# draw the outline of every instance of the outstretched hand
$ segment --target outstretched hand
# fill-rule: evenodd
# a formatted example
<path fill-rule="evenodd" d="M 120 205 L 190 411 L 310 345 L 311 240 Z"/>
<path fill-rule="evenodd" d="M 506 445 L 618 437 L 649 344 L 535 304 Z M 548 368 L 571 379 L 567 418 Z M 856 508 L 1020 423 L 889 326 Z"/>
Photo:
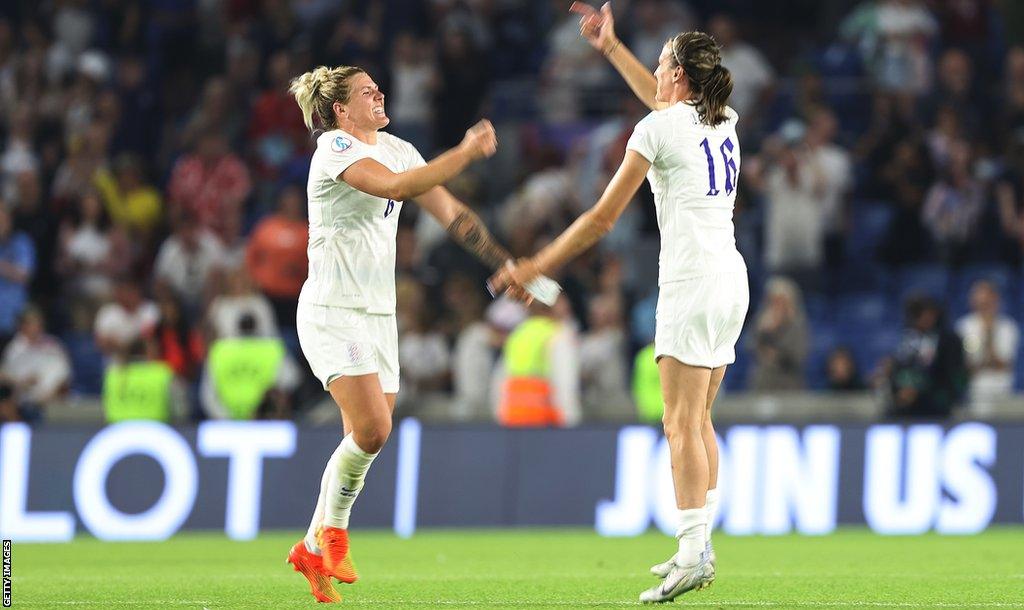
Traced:
<path fill-rule="evenodd" d="M 504 293 L 515 300 L 529 304 L 533 302 L 533 297 L 524 287 L 532 281 L 541 275 L 536 263 L 530 258 L 520 258 L 515 263 L 509 261 L 488 279 L 488 286 L 493 296 Z"/>
<path fill-rule="evenodd" d="M 590 43 L 596 49 L 604 54 L 612 50 L 617 41 L 614 29 L 614 19 L 612 14 L 610 2 L 604 3 L 599 11 L 585 2 L 575 1 L 570 7 L 569 11 L 580 15 L 580 35 Z"/>

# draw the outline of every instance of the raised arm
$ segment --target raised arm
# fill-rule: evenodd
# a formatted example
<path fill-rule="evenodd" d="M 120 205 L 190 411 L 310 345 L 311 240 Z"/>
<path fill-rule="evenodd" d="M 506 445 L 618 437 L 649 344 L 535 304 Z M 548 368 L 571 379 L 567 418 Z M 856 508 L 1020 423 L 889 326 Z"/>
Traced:
<path fill-rule="evenodd" d="M 490 121 L 483 120 L 468 130 L 462 142 L 457 146 L 443 153 L 425 165 L 405 172 L 395 173 L 379 162 L 368 158 L 356 161 L 341 173 L 341 179 L 353 187 L 368 194 L 397 201 L 403 201 L 419 196 L 448 181 L 463 171 L 468 164 L 477 159 L 493 155 L 496 150 L 496 135 Z"/>
<path fill-rule="evenodd" d="M 531 258 L 519 260 L 513 268 L 504 267 L 490 279 L 491 288 L 496 292 L 502 290 L 511 283 L 524 285 L 541 274 L 550 275 L 574 258 L 591 247 L 610 231 L 642 183 L 651 164 L 648 160 L 634 150 L 627 149 L 624 160 L 601 197 L 594 207 L 583 214 L 554 241 Z"/>
<path fill-rule="evenodd" d="M 667 104 L 656 101 L 657 82 L 652 72 L 639 61 L 636 57 L 617 37 L 614 30 L 614 20 L 611 10 L 610 2 L 606 2 L 599 11 L 585 2 L 573 2 L 569 10 L 580 15 L 580 33 L 593 47 L 605 55 L 641 101 L 652 110 L 663 109 Z"/>
<path fill-rule="evenodd" d="M 495 240 L 477 214 L 451 194 L 446 188 L 438 186 L 417 197 L 416 203 L 438 220 L 444 226 L 455 241 L 485 264 L 490 270 L 497 270 L 511 258 L 510 253 Z"/>

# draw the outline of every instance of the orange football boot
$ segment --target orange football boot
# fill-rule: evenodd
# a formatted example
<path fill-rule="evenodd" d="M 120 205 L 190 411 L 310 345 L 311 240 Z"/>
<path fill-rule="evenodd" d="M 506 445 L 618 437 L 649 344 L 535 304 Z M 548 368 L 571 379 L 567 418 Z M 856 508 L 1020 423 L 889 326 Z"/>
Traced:
<path fill-rule="evenodd" d="M 324 572 L 344 583 L 354 583 L 358 577 L 349 553 L 349 541 L 346 529 L 325 526 L 318 531 L 317 536 L 318 544 L 322 553 Z"/>
<path fill-rule="evenodd" d="M 327 603 L 341 602 L 342 596 L 336 591 L 324 569 L 321 556 L 313 554 L 307 549 L 303 540 L 299 540 L 290 550 L 286 562 L 292 564 L 295 570 L 305 576 L 309 583 L 311 592 L 318 602 Z"/>

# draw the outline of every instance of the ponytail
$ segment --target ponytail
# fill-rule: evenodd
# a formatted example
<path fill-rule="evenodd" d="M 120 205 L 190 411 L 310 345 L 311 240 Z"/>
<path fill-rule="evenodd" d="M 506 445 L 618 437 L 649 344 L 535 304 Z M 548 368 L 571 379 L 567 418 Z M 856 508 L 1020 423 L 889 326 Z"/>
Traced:
<path fill-rule="evenodd" d="M 365 71 L 361 68 L 350 66 L 331 68 L 320 66 L 293 79 L 290 84 L 289 91 L 295 98 L 298 105 L 302 112 L 305 125 L 312 131 L 316 123 L 325 128 L 332 129 L 337 127 L 333 109 L 334 102 L 347 103 L 351 93 L 349 83 L 350 78 Z"/>
<path fill-rule="evenodd" d="M 716 125 L 727 120 L 725 110 L 727 102 L 733 90 L 733 83 L 730 71 L 719 63 L 712 71 L 706 80 L 701 83 L 701 95 L 698 104 L 698 111 L 702 121 L 709 125 Z"/>
<path fill-rule="evenodd" d="M 713 38 L 702 32 L 683 32 L 669 40 L 674 65 L 681 66 L 688 79 L 693 98 L 691 102 L 696 108 L 701 123 L 712 127 L 728 120 L 725 110 L 728 99 L 734 89 L 730 71 L 721 64 L 721 52 Z"/>

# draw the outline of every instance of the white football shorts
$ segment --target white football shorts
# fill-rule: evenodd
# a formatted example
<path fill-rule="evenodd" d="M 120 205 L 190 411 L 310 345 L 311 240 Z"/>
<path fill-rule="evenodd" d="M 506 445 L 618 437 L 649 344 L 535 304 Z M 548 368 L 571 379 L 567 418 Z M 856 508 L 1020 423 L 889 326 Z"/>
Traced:
<path fill-rule="evenodd" d="M 735 359 L 735 346 L 741 331 L 749 304 L 749 290 L 746 272 L 730 273 L 718 273 L 661 285 L 657 304 L 655 345 L 656 357 L 669 356 L 691 366 L 714 368 L 733 363 Z"/>
<path fill-rule="evenodd" d="M 397 323 L 395 314 L 367 314 L 365 310 L 310 304 L 300 299 L 297 310 L 297 332 L 300 346 L 314 374 L 327 390 L 330 382 L 341 376 L 351 376 L 377 373 L 384 393 L 395 393 L 399 392 L 399 368 Z"/>

